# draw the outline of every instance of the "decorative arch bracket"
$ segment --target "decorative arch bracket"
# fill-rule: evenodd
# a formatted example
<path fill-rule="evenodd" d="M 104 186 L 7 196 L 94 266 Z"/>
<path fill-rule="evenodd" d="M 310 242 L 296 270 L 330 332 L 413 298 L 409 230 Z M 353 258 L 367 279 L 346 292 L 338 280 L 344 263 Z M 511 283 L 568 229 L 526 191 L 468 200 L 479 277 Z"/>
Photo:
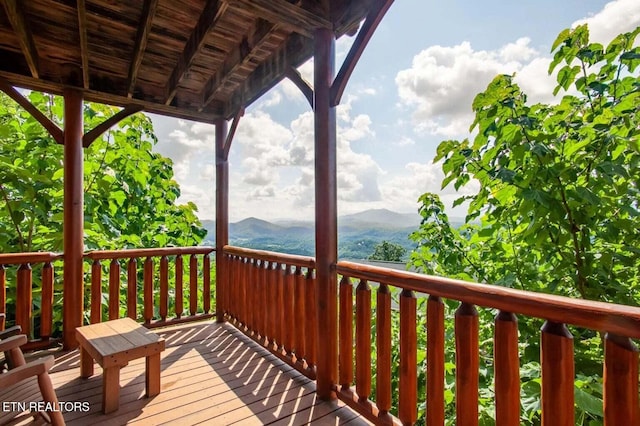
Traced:
<path fill-rule="evenodd" d="M 128 105 L 123 109 L 104 121 L 85 134 L 82 139 L 82 144 L 85 149 L 90 146 L 92 142 L 114 125 L 126 118 L 144 109 L 139 105 Z"/>

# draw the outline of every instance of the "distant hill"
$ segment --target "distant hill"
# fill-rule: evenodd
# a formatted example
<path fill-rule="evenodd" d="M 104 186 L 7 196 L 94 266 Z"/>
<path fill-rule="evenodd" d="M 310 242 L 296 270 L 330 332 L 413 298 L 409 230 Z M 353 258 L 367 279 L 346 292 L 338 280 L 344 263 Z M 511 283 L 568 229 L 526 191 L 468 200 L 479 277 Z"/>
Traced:
<path fill-rule="evenodd" d="M 417 214 L 403 214 L 384 209 L 376 209 L 354 214 L 338 217 L 339 259 L 364 259 L 373 253 L 375 246 L 384 240 L 401 245 L 406 248 L 408 252 L 413 249 L 414 245 L 408 238 L 409 234 L 418 228 L 421 217 Z M 315 226 L 313 222 L 291 221 L 280 221 L 275 223 L 251 217 L 229 225 L 229 236 L 230 244 L 250 248 L 274 251 L 284 253 L 313 256 L 315 252 Z M 206 220 L 201 222 L 208 232 L 203 243 L 209 245 L 215 245 L 215 222 Z"/>

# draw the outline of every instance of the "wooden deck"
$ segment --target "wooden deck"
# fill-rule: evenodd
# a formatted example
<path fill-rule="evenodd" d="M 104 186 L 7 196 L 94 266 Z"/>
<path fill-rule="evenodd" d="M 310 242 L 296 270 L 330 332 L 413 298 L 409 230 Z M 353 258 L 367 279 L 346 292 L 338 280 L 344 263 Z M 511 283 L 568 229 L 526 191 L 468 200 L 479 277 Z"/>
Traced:
<path fill-rule="evenodd" d="M 58 354 L 52 377 L 59 400 L 70 402 L 89 402 L 89 412 L 68 412 L 63 415 L 69 425 L 161 425 L 168 424 L 191 425 L 202 424 L 225 425 L 237 424 L 244 425 L 301 425 L 306 424 L 329 425 L 361 425 L 370 424 L 349 408 L 338 402 L 331 403 L 319 401 L 315 395 L 315 384 L 230 325 L 206 322 L 156 330 L 166 341 L 166 350 L 162 353 L 161 372 L 161 393 L 150 399 L 145 398 L 145 367 L 144 358 L 133 361 L 121 370 L 120 409 L 108 415 L 101 414 L 101 368 L 96 364 L 95 375 L 88 379 L 80 379 L 79 351 Z"/>

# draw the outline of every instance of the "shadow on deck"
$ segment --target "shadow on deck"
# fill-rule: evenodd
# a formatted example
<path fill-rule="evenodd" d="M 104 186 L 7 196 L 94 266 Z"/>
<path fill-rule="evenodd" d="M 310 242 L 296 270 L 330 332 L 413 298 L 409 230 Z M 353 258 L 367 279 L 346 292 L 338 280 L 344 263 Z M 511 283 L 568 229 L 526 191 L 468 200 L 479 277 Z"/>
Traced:
<path fill-rule="evenodd" d="M 107 415 L 101 413 L 102 369 L 96 364 L 95 375 L 86 380 L 79 377 L 79 351 L 58 354 L 56 364 L 52 372 L 52 378 L 59 400 L 69 402 L 88 402 L 89 412 L 76 411 L 63 414 L 68 425 L 114 425 L 131 424 L 150 425 L 173 424 L 185 425 L 208 424 L 222 425 L 241 424 L 301 425 L 305 424 L 334 425 L 342 424 L 357 425 L 369 424 L 356 413 L 339 402 L 324 402 L 317 399 L 315 393 L 315 383 L 296 371 L 230 325 L 207 322 L 156 330 L 166 341 L 166 350 L 162 353 L 161 374 L 161 394 L 152 398 L 145 398 L 145 365 L 144 358 L 133 361 L 120 372 L 120 409 Z"/>

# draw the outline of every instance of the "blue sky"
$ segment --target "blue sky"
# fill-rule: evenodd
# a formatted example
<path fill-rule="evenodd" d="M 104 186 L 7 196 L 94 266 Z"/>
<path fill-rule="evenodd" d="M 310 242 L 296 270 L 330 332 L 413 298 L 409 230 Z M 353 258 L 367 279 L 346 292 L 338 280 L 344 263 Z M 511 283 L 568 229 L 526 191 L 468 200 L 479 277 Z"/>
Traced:
<path fill-rule="evenodd" d="M 547 76 L 550 46 L 561 30 L 586 20 L 589 24 L 592 41 L 607 42 L 616 35 L 640 25 L 640 0 L 599 1 L 582 0 L 507 2 L 495 0 L 479 2 L 451 1 L 437 5 L 423 0 L 396 0 L 378 28 L 353 74 L 338 110 L 338 214 L 349 214 L 372 208 L 385 208 L 400 212 L 418 212 L 417 198 L 424 192 L 439 192 L 447 205 L 460 195 L 450 189 L 440 190 L 442 175 L 439 165 L 432 162 L 437 145 L 443 140 L 465 138 L 472 120 L 471 101 L 499 73 L 516 73 L 516 79 L 532 102 L 553 102 L 554 79 Z M 293 84 L 285 80 L 249 108 L 241 120 L 230 153 L 230 220 L 235 221 L 251 216 L 269 220 L 282 219 L 314 220 L 313 157 L 313 116 L 305 99 Z M 214 219 L 215 213 L 214 126 L 152 115 L 159 142 L 155 150 L 173 159 L 175 176 L 182 189 L 181 202 L 192 201 L 198 206 L 200 219 Z M 354 38 L 344 37 L 336 43 L 338 69 Z M 310 61 L 299 68 L 303 77 L 311 82 L 313 65 Z M 453 216 L 464 216 L 464 210 L 451 210 Z M 475 191 L 473 182 L 461 191 Z"/>

